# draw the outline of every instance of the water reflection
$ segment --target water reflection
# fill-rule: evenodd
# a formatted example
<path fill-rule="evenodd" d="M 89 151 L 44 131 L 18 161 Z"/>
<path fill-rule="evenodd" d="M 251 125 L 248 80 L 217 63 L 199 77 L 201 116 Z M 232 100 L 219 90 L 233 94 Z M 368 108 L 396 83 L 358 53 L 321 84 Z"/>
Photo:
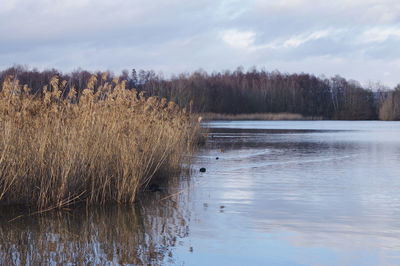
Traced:
<path fill-rule="evenodd" d="M 20 218 L 10 222 L 11 219 L 17 217 L 22 211 L 15 208 L 2 209 L 0 223 L 0 265 L 23 265 L 62 264 L 97 265 L 112 264 L 157 265 L 174 262 L 173 249 L 179 242 L 189 234 L 188 221 L 188 211 L 185 205 L 184 194 L 164 200 L 159 201 L 163 195 L 159 193 L 152 193 L 143 196 L 141 201 L 134 206 L 120 206 L 116 205 L 87 209 L 83 206 L 74 209 L 69 212 L 52 212 L 41 215 Z"/>
<path fill-rule="evenodd" d="M 199 150 L 192 163 L 193 171 L 189 179 L 187 175 L 163 188 L 164 192 L 148 193 L 134 206 L 111 206 L 87 210 L 83 208 L 61 213 L 50 213 L 40 216 L 27 217 L 7 222 L 20 214 L 16 209 L 0 211 L 0 264 L 54 264 L 71 262 L 79 264 L 224 265 L 400 265 L 400 123 L 322 121 L 316 122 L 218 122 L 209 124 L 211 128 L 206 146 Z M 207 172 L 199 173 L 200 167 L 205 167 Z M 175 195 L 165 200 L 160 200 L 170 194 Z"/>
<path fill-rule="evenodd" d="M 400 123 L 322 121 L 318 122 L 224 122 L 210 123 L 209 141 L 206 148 L 199 153 L 195 165 L 207 165 L 207 173 L 192 177 L 202 179 L 203 183 L 193 191 L 193 212 L 200 221 L 196 224 L 191 223 L 191 233 L 189 237 L 199 254 L 189 254 L 183 251 L 177 253 L 189 264 L 201 265 L 197 260 L 213 265 L 223 264 L 236 265 L 250 264 L 263 265 L 267 264 L 280 265 L 371 265 L 400 263 L 400 193 L 400 169 L 398 152 L 400 147 Z M 220 252 L 215 252 L 205 244 L 204 237 L 213 235 L 214 246 Z M 225 205 L 223 214 L 217 211 L 219 205 Z M 207 210 L 201 207 L 206 202 Z"/>

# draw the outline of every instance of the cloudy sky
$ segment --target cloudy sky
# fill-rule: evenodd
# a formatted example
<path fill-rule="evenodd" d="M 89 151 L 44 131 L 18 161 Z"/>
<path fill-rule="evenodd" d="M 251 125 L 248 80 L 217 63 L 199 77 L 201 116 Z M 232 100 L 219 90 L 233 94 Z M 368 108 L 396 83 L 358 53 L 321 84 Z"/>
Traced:
<path fill-rule="evenodd" d="M 329 76 L 339 74 L 349 79 L 355 79 L 365 84 L 370 81 L 380 81 L 390 86 L 400 83 L 400 0 L 250 0 L 244 1 L 226 0 L 64 0 L 0 0 L 0 70 L 16 64 L 22 64 L 41 69 L 53 67 L 67 72 L 80 67 L 91 70 L 111 70 L 117 72 L 123 69 L 152 69 L 169 74 L 196 70 L 201 68 L 207 71 L 235 70 L 240 65 L 246 69 L 253 66 L 270 71 L 277 70 L 290 73 L 303 72 Z"/>

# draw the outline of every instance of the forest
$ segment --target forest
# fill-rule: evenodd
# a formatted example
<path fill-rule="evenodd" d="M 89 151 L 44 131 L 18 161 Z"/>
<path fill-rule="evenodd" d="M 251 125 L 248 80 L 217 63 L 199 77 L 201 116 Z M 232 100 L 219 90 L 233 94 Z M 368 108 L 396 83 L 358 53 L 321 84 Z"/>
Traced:
<path fill-rule="evenodd" d="M 165 78 L 162 73 L 157 73 L 151 70 L 124 70 L 119 76 L 119 80 L 126 80 L 126 88 L 130 90 L 134 88 L 139 92 L 143 92 L 146 97 L 155 96 L 176 102 L 180 107 L 189 109 L 196 113 L 239 114 L 270 113 L 287 113 L 300 114 L 306 117 L 321 117 L 325 119 L 350 120 L 400 120 L 400 84 L 393 89 L 389 89 L 381 85 L 373 88 L 365 88 L 358 81 L 348 80 L 338 75 L 328 78 L 305 73 L 295 74 L 281 73 L 277 71 L 269 72 L 252 68 L 246 71 L 240 67 L 233 71 L 214 72 L 210 73 L 200 70 L 190 73 L 184 73 Z M 35 94 L 43 94 L 42 89 L 45 85 L 50 86 L 51 78 L 55 76 L 67 81 L 62 91 L 62 95 L 67 95 L 72 88 L 77 89 L 79 97 L 94 73 L 86 70 L 78 69 L 66 74 L 54 69 L 40 71 L 22 66 L 13 66 L 0 72 L 0 85 L 10 74 L 22 84 L 27 84 Z M 116 76 L 109 72 L 106 80 L 111 83 Z"/>

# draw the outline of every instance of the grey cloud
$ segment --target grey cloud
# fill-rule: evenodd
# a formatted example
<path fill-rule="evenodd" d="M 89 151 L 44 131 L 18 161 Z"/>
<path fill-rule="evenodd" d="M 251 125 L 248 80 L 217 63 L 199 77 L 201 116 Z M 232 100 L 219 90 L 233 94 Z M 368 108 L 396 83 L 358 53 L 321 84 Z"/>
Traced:
<path fill-rule="evenodd" d="M 15 63 L 24 64 L 42 68 L 55 67 L 65 71 L 69 71 L 80 66 L 91 70 L 106 69 L 117 71 L 126 68 L 151 68 L 168 74 L 191 71 L 202 68 L 208 71 L 229 69 L 233 70 L 239 65 L 264 67 L 268 70 L 280 69 L 284 72 L 307 72 L 330 75 L 338 74 L 365 82 L 369 80 L 381 80 L 392 86 L 399 82 L 398 77 L 392 73 L 400 71 L 400 53 L 398 47 L 400 35 L 400 3 L 396 0 L 340 0 L 336 1 L 310 0 L 267 0 L 239 1 L 235 0 L 213 1 L 209 0 L 197 1 L 174 0 L 168 1 L 81 0 L 59 1 L 36 0 L 9 0 L 0 9 L 0 67 L 5 68 Z"/>

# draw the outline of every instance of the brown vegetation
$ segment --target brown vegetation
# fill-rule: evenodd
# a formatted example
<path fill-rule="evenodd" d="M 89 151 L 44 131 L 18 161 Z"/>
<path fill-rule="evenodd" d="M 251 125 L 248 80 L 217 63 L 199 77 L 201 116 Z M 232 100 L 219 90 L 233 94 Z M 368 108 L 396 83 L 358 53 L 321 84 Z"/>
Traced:
<path fill-rule="evenodd" d="M 381 106 L 379 112 L 379 118 L 382 120 L 400 120 L 400 85 L 395 88 L 395 90 L 388 93 L 388 96 Z"/>
<path fill-rule="evenodd" d="M 369 120 L 373 119 L 394 120 L 400 119 L 395 115 L 400 98 L 395 95 L 399 94 L 379 83 L 371 83 L 365 87 L 361 86 L 357 81 L 347 80 L 339 76 L 328 78 L 302 73 L 298 74 L 281 73 L 277 71 L 269 72 L 263 70 L 251 69 L 244 71 L 241 67 L 234 71 L 214 72 L 210 74 L 204 71 L 182 74 L 165 79 L 162 74 L 158 75 L 153 71 L 135 70 L 122 72 L 121 78 L 126 81 L 126 89 L 136 88 L 138 92 L 146 92 L 146 96 L 155 96 L 175 102 L 181 107 L 190 108 L 194 113 L 245 114 L 274 113 L 279 117 L 282 113 L 299 114 L 307 118 L 321 117 L 325 119 L 354 120 Z M 91 79 L 92 72 L 79 69 L 70 73 L 64 74 L 55 69 L 39 71 L 20 66 L 14 66 L 0 72 L 0 84 L 10 75 L 17 77 L 23 84 L 28 84 L 34 94 L 42 94 L 43 85 L 51 86 L 51 77 L 56 75 L 67 82 L 62 95 L 66 98 L 66 93 L 74 86 L 79 96 Z M 114 74 L 106 74 L 103 79 L 94 83 L 95 87 L 101 86 L 101 82 L 112 82 Z"/>
<path fill-rule="evenodd" d="M 157 75 L 154 71 L 135 70 L 122 72 L 122 77 L 127 80 L 126 88 L 136 88 L 140 91 L 144 91 L 151 96 L 163 97 L 175 102 L 181 107 L 192 108 L 193 112 L 200 113 L 240 114 L 261 113 L 291 113 L 300 114 L 307 117 L 322 117 L 326 119 L 360 120 L 377 119 L 381 101 L 377 99 L 377 89 L 386 89 L 383 85 L 376 86 L 372 84 L 365 88 L 355 81 L 345 79 L 339 76 L 329 78 L 321 77 L 303 73 L 299 74 L 293 74 L 281 73 L 277 71 L 269 72 L 263 70 L 259 71 L 255 68 L 244 71 L 241 67 L 234 71 L 214 72 L 210 74 L 204 71 L 198 71 L 165 78 L 161 75 Z M 42 71 L 32 70 L 16 66 L 0 72 L 0 81 L 9 75 L 17 75 L 20 80 L 40 92 L 43 85 L 50 84 L 50 77 L 57 75 L 68 81 L 67 87 L 84 88 L 90 79 L 91 73 L 84 70 L 78 70 L 68 74 L 63 74 L 54 69 Z M 106 80 L 111 81 L 114 75 L 107 75 Z"/>
<path fill-rule="evenodd" d="M 153 97 L 146 98 L 134 90 L 128 90 L 124 87 L 126 82 L 115 79 L 111 82 L 106 81 L 107 74 L 103 74 L 98 80 L 96 75 L 91 77 L 86 88 L 77 93 L 74 87 L 67 90 L 67 81 L 59 82 L 57 77 L 52 77 L 49 87 L 45 86 L 41 92 L 34 93 L 26 86 L 21 86 L 16 78 L 9 77 L 4 81 L 0 95 L 0 204 L 23 204 L 36 207 L 41 210 L 48 208 L 59 208 L 75 202 L 84 200 L 88 203 L 98 203 L 102 204 L 108 202 L 133 203 L 139 190 L 146 187 L 155 176 L 166 177 L 180 168 L 185 153 L 190 152 L 196 141 L 199 125 L 184 109 L 180 109 L 175 103 Z M 97 88 L 94 84 L 100 84 Z"/>

